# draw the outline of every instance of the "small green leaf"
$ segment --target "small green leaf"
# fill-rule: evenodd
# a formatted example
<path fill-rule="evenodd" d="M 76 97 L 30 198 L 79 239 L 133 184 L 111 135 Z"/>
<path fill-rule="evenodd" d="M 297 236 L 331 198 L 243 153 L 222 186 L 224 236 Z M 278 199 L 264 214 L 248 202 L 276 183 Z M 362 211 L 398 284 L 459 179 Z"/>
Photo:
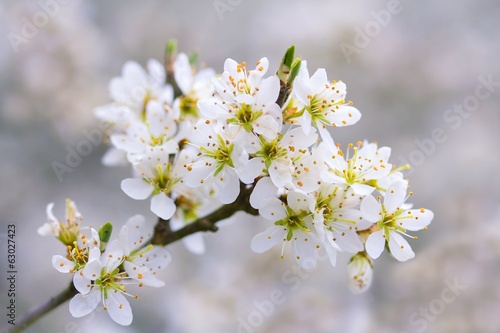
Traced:
<path fill-rule="evenodd" d="M 165 53 L 166 51 L 166 57 L 169 58 L 176 54 L 177 50 L 177 40 L 173 39 L 172 39 L 167 42 Z"/>
<path fill-rule="evenodd" d="M 189 60 L 189 64 L 192 66 L 196 65 L 198 63 L 199 53 L 194 51 L 190 53 L 188 58 Z"/>
<path fill-rule="evenodd" d="M 286 51 L 282 61 L 283 64 L 291 69 L 292 63 L 294 60 L 295 47 L 296 46 L 292 45 Z"/>
<path fill-rule="evenodd" d="M 287 82 L 291 85 L 294 80 L 298 74 L 300 70 L 301 66 L 301 62 L 302 62 L 300 57 L 299 57 L 295 59 L 291 67 L 290 76 L 289 74 L 288 80 Z"/>
<path fill-rule="evenodd" d="M 107 222 L 107 223 L 101 226 L 98 231 L 99 238 L 102 244 L 103 243 L 107 243 L 109 240 L 110 239 L 113 227 L 111 222 Z"/>

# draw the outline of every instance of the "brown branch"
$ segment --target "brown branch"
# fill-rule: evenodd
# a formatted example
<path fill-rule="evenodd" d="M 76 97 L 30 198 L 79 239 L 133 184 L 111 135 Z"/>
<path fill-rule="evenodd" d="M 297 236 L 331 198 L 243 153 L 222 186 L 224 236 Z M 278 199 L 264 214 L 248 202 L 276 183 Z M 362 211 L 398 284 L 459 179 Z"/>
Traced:
<path fill-rule="evenodd" d="M 32 324 L 57 307 L 62 304 L 69 300 L 78 293 L 72 282 L 67 288 L 63 290 L 57 295 L 48 300 L 47 302 L 25 314 L 17 323 L 16 325 L 10 328 L 6 327 L 0 332 L 5 333 L 3 332 L 14 333 L 21 332 L 27 328 Z"/>
<path fill-rule="evenodd" d="M 166 224 L 166 220 L 160 220 L 155 229 L 155 233 L 153 237 L 152 244 L 159 245 L 167 245 L 194 233 L 199 232 L 205 232 L 209 231 L 214 232 L 218 230 L 216 223 L 230 217 L 231 216 L 238 211 L 244 211 L 253 215 L 257 215 L 258 211 L 250 206 L 249 200 L 253 187 L 247 188 L 246 184 L 240 183 L 240 193 L 237 199 L 233 203 L 225 205 L 208 215 L 197 220 L 174 232 L 169 231 L 163 226 Z"/>

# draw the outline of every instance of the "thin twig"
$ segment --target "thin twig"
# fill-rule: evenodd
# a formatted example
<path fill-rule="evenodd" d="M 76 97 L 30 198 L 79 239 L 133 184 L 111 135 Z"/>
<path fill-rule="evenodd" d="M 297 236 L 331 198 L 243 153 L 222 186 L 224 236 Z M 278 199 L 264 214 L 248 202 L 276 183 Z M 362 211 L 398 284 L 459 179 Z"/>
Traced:
<path fill-rule="evenodd" d="M 14 333 L 21 332 L 48 313 L 67 301 L 77 294 L 77 291 L 72 282 L 67 288 L 63 290 L 58 294 L 50 299 L 45 303 L 27 313 L 17 322 L 15 326 L 10 327 L 4 327 L 1 332 L 4 333 Z"/>

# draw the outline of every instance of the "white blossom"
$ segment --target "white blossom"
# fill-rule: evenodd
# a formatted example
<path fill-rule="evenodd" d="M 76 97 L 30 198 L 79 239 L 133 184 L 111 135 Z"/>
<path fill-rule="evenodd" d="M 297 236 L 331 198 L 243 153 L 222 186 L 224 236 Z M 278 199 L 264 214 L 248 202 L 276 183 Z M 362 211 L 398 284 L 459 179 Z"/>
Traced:
<path fill-rule="evenodd" d="M 304 193 L 297 191 L 290 191 L 287 196 L 287 203 L 285 204 L 277 198 L 270 199 L 267 205 L 258 210 L 260 215 L 275 224 L 265 231 L 256 235 L 252 240 L 251 245 L 252 250 L 257 253 L 265 252 L 280 242 L 283 242 L 281 257 L 285 257 L 283 253 L 285 244 L 290 243 L 292 248 L 294 258 L 298 264 L 307 269 L 315 267 L 317 262 L 316 256 L 316 252 L 320 247 L 320 243 L 314 232 L 313 222 L 309 207 L 309 197 Z"/>
<path fill-rule="evenodd" d="M 197 187 L 206 184 L 214 184 L 218 199 L 223 203 L 227 204 L 233 202 L 238 196 L 240 189 L 239 179 L 236 168 L 240 152 L 230 138 L 225 137 L 223 130 L 219 125 L 208 120 L 205 121 L 201 120 L 193 127 L 194 131 L 190 144 L 198 147 L 198 159 L 187 166 L 188 173 L 186 175 L 185 182 L 188 186 Z"/>
<path fill-rule="evenodd" d="M 124 258 L 123 267 L 128 276 L 138 281 L 140 286 L 145 285 L 155 287 L 161 287 L 166 284 L 156 277 L 156 273 L 165 269 L 172 259 L 171 253 L 165 248 L 160 246 L 147 245 L 153 235 L 153 229 L 145 226 L 146 221 L 143 215 L 135 215 L 128 220 L 125 225 L 121 228 L 119 236 L 120 243 L 123 249 L 123 254 Z"/>
<path fill-rule="evenodd" d="M 66 199 L 65 219 L 64 222 L 56 218 L 53 212 L 54 203 L 49 203 L 46 208 L 47 222 L 40 227 L 37 231 L 41 236 L 46 236 L 51 235 L 60 240 L 63 244 L 71 246 L 76 241 L 80 234 L 81 230 L 81 224 L 83 217 L 80 213 L 75 203 L 71 199 Z"/>
<path fill-rule="evenodd" d="M 370 195 L 365 197 L 362 202 L 360 208 L 364 218 L 369 221 L 375 223 L 377 230 L 370 234 L 366 242 L 366 252 L 374 259 L 378 258 L 383 251 L 386 244 L 388 244 L 391 254 L 399 261 L 405 261 L 411 259 L 415 255 L 407 241 L 403 237 L 402 235 L 417 239 L 407 234 L 407 230 L 411 231 L 415 231 L 427 228 L 434 216 L 432 211 L 423 208 L 419 209 L 407 209 L 401 208 L 406 200 L 406 194 L 408 183 L 403 180 L 399 180 L 390 185 L 387 191 L 382 203 Z"/>
<path fill-rule="evenodd" d="M 346 92 L 346 85 L 341 81 L 328 81 L 325 69 L 319 68 L 309 79 L 307 69 L 305 67 L 301 70 L 304 74 L 298 76 L 294 82 L 293 95 L 296 98 L 298 106 L 298 121 L 306 134 L 308 134 L 312 126 L 317 128 L 323 140 L 332 147 L 333 141 L 330 134 L 326 129 L 326 125 L 336 127 L 352 125 L 356 123 L 361 117 L 361 113 L 349 103 L 345 102 Z"/>
<path fill-rule="evenodd" d="M 173 198 L 177 184 L 181 183 L 183 178 L 187 171 L 185 165 L 191 161 L 188 151 L 184 150 L 181 154 L 177 155 L 173 163 L 170 159 L 171 154 L 177 153 L 177 146 L 171 147 L 167 145 L 148 148 L 146 154 L 141 157 L 138 164 L 134 165 L 134 169 L 140 174 L 140 178 L 128 178 L 122 181 L 121 186 L 122 190 L 130 197 L 137 200 L 143 200 L 151 196 L 151 211 L 161 218 L 166 220 L 172 217 L 175 212 L 176 208 Z"/>
<path fill-rule="evenodd" d="M 341 185 L 335 185 L 323 183 L 319 189 L 314 192 L 314 202 L 311 202 L 311 209 L 314 213 L 314 225 L 319 236 L 327 251 L 331 264 L 335 266 L 337 257 L 337 251 L 343 251 L 351 253 L 356 253 L 365 249 L 356 231 L 368 228 L 372 224 L 364 219 L 359 209 L 359 205 L 361 201 L 361 196 L 355 194 L 352 189 Z"/>
<path fill-rule="evenodd" d="M 373 263 L 371 259 L 367 256 L 365 252 L 360 252 L 353 256 L 347 266 L 348 286 L 352 293 L 356 294 L 360 294 L 366 291 L 371 285 L 373 277 Z"/>
<path fill-rule="evenodd" d="M 363 143 L 359 142 L 358 146 L 354 147 L 350 144 L 346 155 L 338 148 L 331 150 L 327 147 L 323 145 L 325 159 L 324 160 L 328 166 L 328 170 L 322 173 L 322 179 L 327 182 L 335 184 L 345 184 L 351 186 L 356 194 L 367 195 L 373 192 L 378 186 L 377 182 L 390 175 L 392 168 L 392 164 L 388 163 L 391 151 L 390 147 L 384 147 L 378 148 L 376 143 L 369 143 L 365 140 Z M 352 147 L 352 157 L 350 153 Z"/>
<path fill-rule="evenodd" d="M 108 244 L 105 252 L 101 254 L 99 249 L 95 248 L 90 251 L 89 261 L 82 271 L 83 276 L 93 283 L 81 286 L 75 286 L 79 292 L 69 303 L 69 309 L 72 316 L 78 318 L 86 315 L 93 311 L 98 305 L 101 302 L 112 319 L 119 324 L 126 326 L 131 324 L 133 317 L 130 305 L 124 295 L 133 296 L 127 293 L 123 280 L 126 274 L 120 271 L 118 267 L 124 262 L 123 250 L 118 240 L 114 240 Z"/>

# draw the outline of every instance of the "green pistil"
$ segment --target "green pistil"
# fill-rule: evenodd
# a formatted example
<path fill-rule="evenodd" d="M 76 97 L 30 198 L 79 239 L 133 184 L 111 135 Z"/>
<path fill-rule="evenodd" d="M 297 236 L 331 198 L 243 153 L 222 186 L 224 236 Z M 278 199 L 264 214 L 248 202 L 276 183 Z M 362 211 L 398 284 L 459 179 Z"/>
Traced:
<path fill-rule="evenodd" d="M 352 148 L 354 152 L 354 156 L 350 159 L 347 160 L 347 170 L 345 170 L 344 175 L 345 178 L 348 184 L 352 185 L 354 183 L 359 182 L 357 178 L 358 174 L 360 170 L 355 170 L 355 166 L 357 159 L 358 150 L 357 147 Z"/>
<path fill-rule="evenodd" d="M 229 123 L 241 125 L 247 132 L 253 131 L 253 122 L 259 118 L 263 113 L 262 111 L 253 111 L 251 105 L 241 104 L 240 108 L 237 111 L 234 118 L 229 118 L 228 121 Z"/>
<path fill-rule="evenodd" d="M 296 214 L 288 207 L 286 207 L 288 217 L 277 221 L 276 220 L 275 225 L 283 226 L 287 228 L 287 235 L 286 240 L 289 241 L 292 239 L 294 230 L 298 230 L 299 229 L 309 234 L 310 230 L 306 226 L 304 222 L 304 218 L 308 216 L 309 212 L 302 211 L 298 214 Z"/>
<path fill-rule="evenodd" d="M 163 135 L 159 137 L 154 137 L 150 135 L 151 141 L 150 139 L 149 145 L 152 146 L 159 146 L 166 142 L 166 137 L 167 136 Z"/>
<path fill-rule="evenodd" d="M 134 258 L 143 256 L 145 254 L 154 248 L 152 244 L 148 244 L 150 245 L 144 247 L 133 250 L 126 259 L 129 261 L 133 261 Z"/>
<path fill-rule="evenodd" d="M 274 139 L 270 141 L 266 141 L 264 137 L 260 136 L 259 138 L 261 142 L 261 149 L 256 153 L 256 157 L 260 157 L 260 158 L 264 159 L 266 168 L 269 168 L 273 160 L 286 156 L 287 152 L 286 148 L 281 148 L 279 145 L 282 135 L 279 135 L 278 138 Z"/>
<path fill-rule="evenodd" d="M 149 89 L 147 89 L 143 100 L 141 112 L 141 117 L 144 123 L 145 121 L 146 123 L 147 106 L 148 102 L 153 99 L 153 97 L 150 93 Z"/>
<path fill-rule="evenodd" d="M 108 292 L 114 290 L 120 291 L 121 292 L 125 292 L 125 287 L 116 283 L 117 280 L 121 280 L 120 272 L 118 268 L 115 269 L 111 272 L 106 272 L 104 267 L 101 272 L 100 278 L 96 279 L 94 283 L 99 287 L 103 295 L 103 298 L 106 299 L 108 298 Z"/>
<path fill-rule="evenodd" d="M 88 260 L 88 252 L 86 247 L 82 251 L 78 246 L 78 245 L 76 241 L 74 241 L 73 245 L 74 245 L 72 249 L 67 251 L 69 251 L 69 259 L 75 263 L 74 271 L 77 271 L 83 268 L 86 264 Z"/>
<path fill-rule="evenodd" d="M 155 171 L 155 177 L 152 179 L 146 179 L 154 188 L 153 195 L 157 194 L 162 191 L 166 193 L 166 194 L 170 193 L 172 188 L 181 179 L 177 178 L 172 178 L 170 175 L 172 166 L 169 162 L 165 167 L 159 163 Z"/>
<path fill-rule="evenodd" d="M 325 124 L 330 124 L 326 117 L 324 115 L 324 109 L 330 106 L 325 104 L 324 104 L 322 100 L 319 99 L 317 95 L 314 95 L 311 99 L 309 104 L 306 108 L 306 109 L 311 115 L 312 121 L 314 125 L 317 121 L 318 121 Z"/>
<path fill-rule="evenodd" d="M 399 217 L 403 211 L 402 209 L 397 209 L 394 213 L 390 214 L 387 214 L 384 205 L 383 208 L 383 218 L 377 222 L 377 227 L 380 229 L 384 230 L 384 233 L 388 242 L 389 238 L 389 231 L 394 230 L 404 233 L 407 231 L 403 228 L 399 225 L 398 221 L 399 221 L 406 218 L 412 218 L 412 216 L 404 217 Z"/>
<path fill-rule="evenodd" d="M 197 209 L 201 206 L 201 203 L 191 200 L 181 195 L 180 197 L 175 200 L 175 203 L 176 207 L 181 209 L 183 216 L 183 218 L 184 222 L 188 223 L 188 222 L 196 220 L 198 217 L 197 213 Z"/>
<path fill-rule="evenodd" d="M 199 115 L 197 105 L 198 99 L 191 97 L 187 96 L 180 98 L 180 112 L 181 110 L 180 120 L 182 121 L 187 117 L 199 118 Z"/>
<path fill-rule="evenodd" d="M 225 166 L 234 167 L 233 160 L 232 162 L 231 155 L 234 148 L 234 144 L 224 140 L 221 135 L 217 135 L 217 141 L 218 145 L 217 149 L 211 150 L 204 147 L 200 147 L 200 149 L 206 156 L 211 158 L 215 160 L 217 164 L 216 169 L 214 175 L 215 176 L 222 171 Z"/>

